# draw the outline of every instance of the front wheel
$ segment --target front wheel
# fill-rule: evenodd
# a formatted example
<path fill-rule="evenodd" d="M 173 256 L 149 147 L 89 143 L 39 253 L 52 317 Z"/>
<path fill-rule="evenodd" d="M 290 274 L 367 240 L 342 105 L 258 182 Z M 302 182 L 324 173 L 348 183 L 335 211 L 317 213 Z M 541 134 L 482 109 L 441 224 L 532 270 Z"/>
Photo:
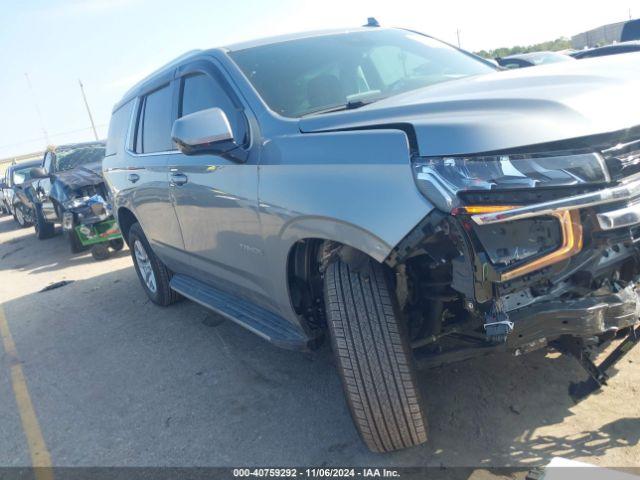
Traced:
<path fill-rule="evenodd" d="M 25 228 L 29 226 L 30 224 L 27 219 L 26 213 L 23 204 L 19 204 L 14 207 L 15 212 L 14 217 L 20 228 Z"/>
<path fill-rule="evenodd" d="M 400 316 L 382 266 L 371 259 L 354 269 L 342 261 L 336 261 L 328 266 L 324 274 L 326 316 L 339 371 L 354 422 L 368 448 L 376 452 L 386 452 L 411 447 L 427 441 L 426 421 L 414 370 L 413 360 L 406 329 Z"/>
<path fill-rule="evenodd" d="M 149 299 L 160 306 L 167 306 L 175 302 L 180 298 L 179 294 L 171 289 L 169 285 L 171 275 L 170 271 L 154 253 L 139 223 L 136 223 L 130 227 L 129 236 L 129 244 L 135 269 L 141 283 Z"/>

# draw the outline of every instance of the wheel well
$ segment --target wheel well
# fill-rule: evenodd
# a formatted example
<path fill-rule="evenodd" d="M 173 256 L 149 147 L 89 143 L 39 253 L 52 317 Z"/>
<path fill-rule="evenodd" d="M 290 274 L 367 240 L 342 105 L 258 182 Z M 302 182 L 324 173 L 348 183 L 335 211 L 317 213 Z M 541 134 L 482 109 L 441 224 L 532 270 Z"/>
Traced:
<path fill-rule="evenodd" d="M 324 289 L 323 272 L 327 265 L 337 258 L 357 269 L 361 266 L 363 261 L 369 259 L 376 260 L 355 248 L 338 242 L 316 238 L 308 238 L 297 242 L 290 248 L 287 264 L 287 283 L 290 301 L 294 311 L 304 319 L 305 327 L 311 330 L 323 329 L 326 325 L 324 311 Z"/>
<path fill-rule="evenodd" d="M 126 208 L 122 207 L 118 211 L 118 223 L 120 227 L 121 232 L 125 241 L 128 246 L 128 238 L 130 229 L 133 224 L 137 222 L 137 219 L 133 213 Z"/>

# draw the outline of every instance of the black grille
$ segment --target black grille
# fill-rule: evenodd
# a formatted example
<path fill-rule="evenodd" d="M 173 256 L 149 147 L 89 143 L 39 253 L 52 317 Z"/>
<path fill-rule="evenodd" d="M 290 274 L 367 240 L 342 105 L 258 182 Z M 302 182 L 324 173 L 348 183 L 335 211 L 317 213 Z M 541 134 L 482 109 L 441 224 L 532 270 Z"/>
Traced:
<path fill-rule="evenodd" d="M 635 174 L 640 172 L 640 139 L 633 142 L 617 145 L 602 152 L 611 175 L 612 179 L 618 180 Z"/>

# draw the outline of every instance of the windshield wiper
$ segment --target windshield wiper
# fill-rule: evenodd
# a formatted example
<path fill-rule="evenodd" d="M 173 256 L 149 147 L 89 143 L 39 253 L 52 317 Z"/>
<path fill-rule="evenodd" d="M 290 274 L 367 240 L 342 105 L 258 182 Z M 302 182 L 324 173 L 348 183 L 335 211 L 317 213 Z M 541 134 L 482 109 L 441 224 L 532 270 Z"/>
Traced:
<path fill-rule="evenodd" d="M 307 116 L 335 112 L 356 109 L 366 105 L 368 105 L 384 98 L 385 97 L 380 97 L 380 98 L 364 100 L 360 99 L 359 100 L 349 101 L 343 104 L 334 105 L 329 107 L 325 107 L 321 109 L 316 110 L 305 113 L 303 116 Z"/>

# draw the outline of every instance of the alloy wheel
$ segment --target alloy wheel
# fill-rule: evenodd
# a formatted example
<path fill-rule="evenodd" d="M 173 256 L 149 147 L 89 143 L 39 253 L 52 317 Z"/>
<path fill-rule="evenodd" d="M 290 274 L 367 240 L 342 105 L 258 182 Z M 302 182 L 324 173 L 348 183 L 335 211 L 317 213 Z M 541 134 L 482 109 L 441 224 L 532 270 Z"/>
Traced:
<path fill-rule="evenodd" d="M 156 280 L 150 260 L 146 251 L 143 245 L 139 240 L 135 240 L 134 245 L 134 253 L 139 270 L 147 287 L 152 293 L 156 293 L 157 287 Z"/>

